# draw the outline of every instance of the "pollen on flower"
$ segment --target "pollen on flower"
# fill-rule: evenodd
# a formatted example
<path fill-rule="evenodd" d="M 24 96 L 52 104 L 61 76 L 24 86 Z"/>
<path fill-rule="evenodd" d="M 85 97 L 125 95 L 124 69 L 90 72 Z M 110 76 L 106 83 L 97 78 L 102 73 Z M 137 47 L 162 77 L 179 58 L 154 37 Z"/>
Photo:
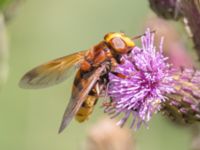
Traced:
<path fill-rule="evenodd" d="M 123 126 L 126 122 L 129 116 L 133 116 L 133 120 L 130 126 L 132 129 L 136 125 L 136 129 L 143 123 L 148 122 L 151 118 L 153 114 L 160 110 L 161 106 L 161 103 L 167 100 L 167 97 L 164 95 L 174 92 L 173 83 L 173 72 L 171 69 L 171 65 L 167 63 L 167 57 L 164 57 L 162 48 L 163 42 L 162 38 L 158 50 L 154 45 L 154 34 L 152 34 L 148 28 L 145 35 L 141 39 L 142 44 L 141 48 L 137 47 L 133 48 L 130 54 L 123 56 L 123 64 L 119 64 L 113 71 L 117 73 L 109 73 L 109 79 L 108 94 L 111 100 L 112 105 L 106 106 L 105 111 L 113 118 L 124 113 L 124 117 L 118 122 L 118 125 Z M 125 76 L 125 78 L 121 78 L 118 74 Z"/>

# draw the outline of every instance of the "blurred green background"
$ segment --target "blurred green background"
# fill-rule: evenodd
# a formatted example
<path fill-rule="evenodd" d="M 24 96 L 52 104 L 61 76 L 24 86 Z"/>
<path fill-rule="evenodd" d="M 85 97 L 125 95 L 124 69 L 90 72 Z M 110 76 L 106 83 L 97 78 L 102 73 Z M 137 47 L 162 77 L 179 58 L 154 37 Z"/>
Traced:
<path fill-rule="evenodd" d="M 88 48 L 102 40 L 105 33 L 113 31 L 125 31 L 129 36 L 143 33 L 143 24 L 148 13 L 151 13 L 147 1 L 141 1 L 129 0 L 123 1 L 109 0 L 87 0 L 83 1 L 61 0 L 26 0 L 21 5 L 17 15 L 8 25 L 7 29 L 10 45 L 10 62 L 9 60 L 10 70 L 7 83 L 0 92 L 0 150 L 79 150 L 85 139 L 87 131 L 98 119 L 103 117 L 103 111 L 98 104 L 90 120 L 82 124 L 72 121 L 69 127 L 60 135 L 57 133 L 64 110 L 70 96 L 70 91 L 72 84 L 73 76 L 67 81 L 57 86 L 39 90 L 26 90 L 18 88 L 18 81 L 24 73 L 33 67 L 49 60 L 74 52 Z M 138 150 L 187 150 L 190 145 L 190 138 L 189 131 L 183 128 L 169 124 L 165 119 L 160 116 L 156 115 L 149 124 L 149 129 L 143 128 L 135 133 L 136 139 Z"/>

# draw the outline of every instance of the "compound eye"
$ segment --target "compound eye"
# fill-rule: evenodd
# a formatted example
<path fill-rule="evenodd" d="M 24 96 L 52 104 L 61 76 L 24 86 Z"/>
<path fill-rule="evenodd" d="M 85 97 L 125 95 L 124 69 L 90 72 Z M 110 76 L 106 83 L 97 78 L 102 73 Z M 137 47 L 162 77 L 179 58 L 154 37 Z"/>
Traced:
<path fill-rule="evenodd" d="M 120 51 L 125 49 L 126 47 L 126 45 L 124 41 L 119 37 L 116 37 L 112 39 L 111 42 L 112 47 L 117 51 Z"/>

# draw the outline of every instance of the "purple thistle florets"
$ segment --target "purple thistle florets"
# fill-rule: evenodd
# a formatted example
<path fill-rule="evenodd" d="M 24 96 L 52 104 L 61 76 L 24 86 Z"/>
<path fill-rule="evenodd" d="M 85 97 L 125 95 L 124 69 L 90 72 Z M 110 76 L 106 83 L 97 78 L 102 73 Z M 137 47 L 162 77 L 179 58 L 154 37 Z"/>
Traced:
<path fill-rule="evenodd" d="M 133 116 L 133 120 L 131 124 L 131 129 L 136 122 L 138 128 L 143 122 L 145 123 L 149 121 L 152 115 L 161 109 L 161 103 L 167 100 L 166 94 L 174 93 L 175 91 L 173 85 L 174 85 L 173 72 L 171 68 L 170 64 L 167 63 L 167 57 L 164 57 L 162 48 L 163 42 L 162 38 L 160 44 L 158 51 L 154 45 L 154 34 L 151 34 L 149 29 L 147 29 L 146 34 L 141 39 L 142 44 L 142 48 L 137 47 L 133 48 L 130 54 L 122 57 L 123 63 L 119 65 L 114 69 L 114 73 L 109 73 L 109 79 L 108 94 L 111 99 L 110 105 L 105 108 L 105 112 L 112 114 L 112 117 L 114 117 L 124 113 L 124 117 L 118 122 L 118 125 L 123 126 L 128 118 L 132 115 Z"/>

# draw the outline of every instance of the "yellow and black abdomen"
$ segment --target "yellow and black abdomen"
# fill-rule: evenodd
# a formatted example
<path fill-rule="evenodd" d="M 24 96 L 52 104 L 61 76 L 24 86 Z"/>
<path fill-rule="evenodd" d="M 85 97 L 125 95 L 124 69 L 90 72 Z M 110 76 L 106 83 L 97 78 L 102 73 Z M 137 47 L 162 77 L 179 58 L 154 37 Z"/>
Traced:
<path fill-rule="evenodd" d="M 93 84 L 95 85 L 92 85 L 90 90 L 81 106 L 77 112 L 75 116 L 75 118 L 78 122 L 82 122 L 88 119 L 90 114 L 94 111 L 93 110 L 98 98 L 97 94 L 97 90 L 96 92 L 95 87 L 96 83 Z M 83 64 L 80 69 L 77 73 L 74 82 L 73 91 L 74 95 L 78 94 L 80 92 L 85 90 L 82 89 L 86 89 L 88 85 L 86 84 L 88 79 L 91 75 L 93 75 L 94 70 L 95 69 L 88 65 L 88 70 L 90 71 L 86 71 L 86 67 Z M 85 59 L 85 64 L 87 63 Z M 82 94 L 84 94 L 83 92 Z"/>
<path fill-rule="evenodd" d="M 87 98 L 83 103 L 76 115 L 75 118 L 78 122 L 82 122 L 88 119 L 90 114 L 92 113 L 95 105 L 97 101 L 98 97 L 90 95 L 88 95 Z"/>
<path fill-rule="evenodd" d="M 108 49 L 108 48 L 105 42 L 101 42 L 92 49 L 86 54 L 85 59 L 80 65 L 80 69 L 77 73 L 74 83 L 74 89 L 78 92 L 85 88 L 87 88 L 85 84 L 85 82 L 88 78 L 92 76 L 96 69 L 101 66 L 101 64 L 108 60 L 107 55 L 107 53 L 103 50 Z M 100 91 L 96 89 L 98 84 L 98 82 L 97 82 L 92 85 L 90 90 L 85 100 L 84 101 L 76 114 L 75 118 L 78 122 L 82 122 L 88 119 L 90 114 L 93 112 L 95 104 L 97 103 L 98 96 Z M 99 76 L 98 79 L 99 81 Z"/>

